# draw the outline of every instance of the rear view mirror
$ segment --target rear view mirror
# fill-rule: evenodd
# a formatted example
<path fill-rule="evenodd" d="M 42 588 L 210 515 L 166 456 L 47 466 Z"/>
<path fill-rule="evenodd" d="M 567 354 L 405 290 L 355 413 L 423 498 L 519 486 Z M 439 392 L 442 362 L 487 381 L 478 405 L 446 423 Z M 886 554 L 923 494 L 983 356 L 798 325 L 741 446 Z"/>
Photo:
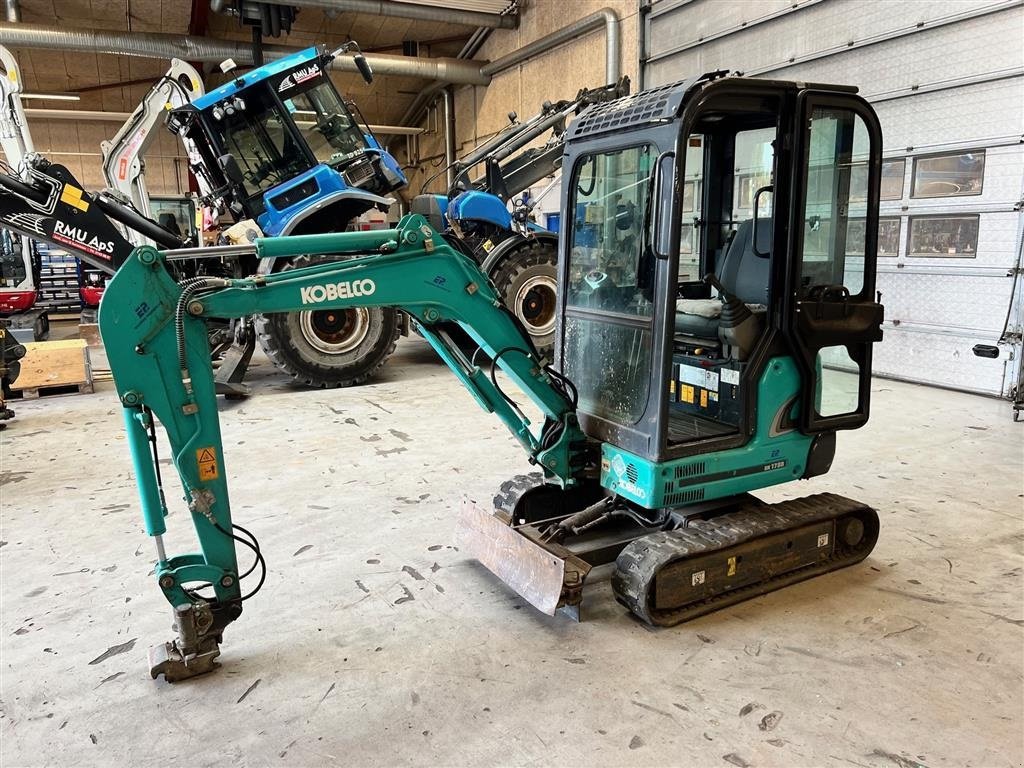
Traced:
<path fill-rule="evenodd" d="M 372 70 L 368 62 L 362 53 L 356 53 L 353 58 L 355 65 L 366 83 L 371 84 L 373 80 L 373 75 Z"/>
<path fill-rule="evenodd" d="M 353 60 L 356 67 L 366 83 L 369 84 L 373 82 L 373 72 L 368 62 L 362 53 L 358 44 L 353 40 L 349 40 L 330 53 L 330 58 L 334 59 L 343 54 L 349 53 L 354 50 Z"/>
<path fill-rule="evenodd" d="M 244 177 L 235 157 L 231 153 L 227 153 L 218 157 L 218 163 L 226 178 L 231 184 L 238 185 L 243 183 Z"/>

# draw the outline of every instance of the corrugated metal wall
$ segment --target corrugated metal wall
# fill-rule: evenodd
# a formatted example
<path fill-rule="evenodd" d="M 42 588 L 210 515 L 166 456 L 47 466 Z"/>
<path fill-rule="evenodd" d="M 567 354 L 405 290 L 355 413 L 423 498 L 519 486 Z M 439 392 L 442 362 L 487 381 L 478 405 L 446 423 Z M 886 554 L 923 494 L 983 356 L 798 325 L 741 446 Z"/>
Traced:
<path fill-rule="evenodd" d="M 879 374 L 984 393 L 1009 395 L 1017 381 L 1021 355 L 1020 331 L 1024 318 L 1021 277 L 1012 296 L 1022 243 L 1021 201 L 1024 193 L 1024 4 L 1018 0 L 965 0 L 921 2 L 883 2 L 867 0 L 661 0 L 652 5 L 645 24 L 644 87 L 653 87 L 697 73 L 723 69 L 760 77 L 855 84 L 874 105 L 882 122 L 887 170 L 880 215 L 889 221 L 881 228 L 878 285 L 886 310 L 885 341 L 875 349 L 874 371 Z M 970 349 L 977 343 L 995 343 L 1011 305 L 1010 328 L 1018 332 L 1014 343 L 1002 345 L 999 359 L 976 358 Z"/>

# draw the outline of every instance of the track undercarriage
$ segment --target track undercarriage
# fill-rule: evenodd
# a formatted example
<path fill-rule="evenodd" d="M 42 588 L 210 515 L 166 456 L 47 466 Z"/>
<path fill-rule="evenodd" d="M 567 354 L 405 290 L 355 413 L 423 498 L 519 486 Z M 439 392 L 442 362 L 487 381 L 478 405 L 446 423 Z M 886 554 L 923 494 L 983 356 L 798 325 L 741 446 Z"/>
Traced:
<path fill-rule="evenodd" d="M 871 552 L 878 538 L 879 522 L 874 509 L 836 494 L 823 493 L 770 505 L 748 494 L 656 514 L 634 508 L 616 497 L 605 497 L 597 486 L 566 492 L 546 486 L 536 474 L 507 480 L 495 497 L 493 514 L 467 504 L 459 521 L 459 538 L 468 552 L 535 607 L 552 616 L 558 609 L 578 620 L 584 587 L 591 568 L 614 563 L 611 584 L 616 599 L 642 620 L 654 626 L 672 626 L 771 591 L 861 562 Z"/>

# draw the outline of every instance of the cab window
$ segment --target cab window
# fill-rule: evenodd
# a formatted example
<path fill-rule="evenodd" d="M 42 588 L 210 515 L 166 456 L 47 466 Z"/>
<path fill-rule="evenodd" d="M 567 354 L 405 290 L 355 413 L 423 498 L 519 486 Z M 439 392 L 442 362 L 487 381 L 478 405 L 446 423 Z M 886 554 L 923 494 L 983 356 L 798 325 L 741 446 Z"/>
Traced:
<path fill-rule="evenodd" d="M 645 215 L 656 153 L 650 144 L 627 149 L 585 156 L 578 162 L 568 290 L 568 305 L 648 317 L 652 311 L 651 294 L 655 262 L 645 250 Z"/>
<path fill-rule="evenodd" d="M 648 400 L 651 361 L 653 296 L 656 262 L 649 250 L 647 211 L 657 150 L 650 143 L 638 146 L 582 156 L 575 166 L 569 210 L 574 213 L 571 227 L 562 356 L 564 372 L 576 385 L 582 411 L 620 424 L 633 425 L 641 419 Z"/>

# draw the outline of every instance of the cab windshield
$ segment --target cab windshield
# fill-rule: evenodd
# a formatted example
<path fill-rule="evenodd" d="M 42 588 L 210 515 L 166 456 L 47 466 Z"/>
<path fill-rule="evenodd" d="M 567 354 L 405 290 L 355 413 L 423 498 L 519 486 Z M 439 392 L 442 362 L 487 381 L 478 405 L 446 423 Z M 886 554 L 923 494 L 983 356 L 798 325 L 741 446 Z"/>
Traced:
<path fill-rule="evenodd" d="M 190 238 L 197 233 L 198 229 L 196 223 L 196 204 L 191 198 L 159 198 L 155 197 L 150 199 L 150 207 L 151 217 L 162 227 L 183 240 Z"/>
<path fill-rule="evenodd" d="M 624 425 L 634 425 L 641 417 L 647 401 L 651 354 L 653 294 L 655 265 L 646 243 L 648 201 L 657 149 L 649 143 L 633 147 L 585 155 L 578 160 L 573 178 L 573 190 L 569 209 L 572 213 L 563 348 L 563 370 L 578 388 L 581 410 Z"/>
<path fill-rule="evenodd" d="M 325 79 L 318 84 L 285 100 L 284 104 L 292 115 L 297 127 L 318 162 L 334 165 L 351 159 L 360 154 L 367 145 L 362 131 L 332 85 Z"/>
<path fill-rule="evenodd" d="M 270 93 L 259 89 L 251 89 L 245 95 L 243 107 L 224 114 L 217 120 L 215 111 L 210 125 L 219 133 L 225 150 L 234 156 L 242 172 L 246 192 L 250 197 L 258 195 L 298 175 L 312 167 L 303 148 L 298 143 L 288 124 L 290 120 L 283 115 L 278 103 Z"/>

